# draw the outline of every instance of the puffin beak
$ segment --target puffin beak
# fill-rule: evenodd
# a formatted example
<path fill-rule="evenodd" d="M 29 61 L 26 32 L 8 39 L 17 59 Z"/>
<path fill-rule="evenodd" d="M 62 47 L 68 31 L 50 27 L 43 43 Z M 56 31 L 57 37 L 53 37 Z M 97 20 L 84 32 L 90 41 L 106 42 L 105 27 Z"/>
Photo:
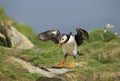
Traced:
<path fill-rule="evenodd" d="M 60 44 L 59 42 L 58 47 L 61 48 L 63 44 L 61 42 Z"/>

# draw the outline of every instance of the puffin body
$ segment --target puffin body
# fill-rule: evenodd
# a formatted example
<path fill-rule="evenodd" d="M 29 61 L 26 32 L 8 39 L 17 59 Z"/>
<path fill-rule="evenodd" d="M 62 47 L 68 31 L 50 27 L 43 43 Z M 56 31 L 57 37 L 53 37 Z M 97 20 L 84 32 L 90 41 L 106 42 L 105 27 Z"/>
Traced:
<path fill-rule="evenodd" d="M 76 56 L 77 54 L 77 46 L 75 38 L 73 35 L 70 35 L 68 39 L 67 37 L 68 41 L 67 41 L 64 43 L 63 43 L 62 47 L 64 55 L 68 54 L 68 55 L 72 56 Z"/>
<path fill-rule="evenodd" d="M 73 56 L 73 58 L 77 58 L 75 57 L 77 56 L 79 52 L 77 51 L 77 47 L 81 45 L 83 42 L 83 40 L 87 40 L 89 37 L 88 32 L 86 30 L 79 28 L 76 29 L 77 33 L 76 35 L 72 35 L 71 31 L 70 34 L 62 34 L 58 31 L 60 30 L 51 30 L 44 32 L 40 33 L 38 36 L 39 39 L 43 41 L 47 41 L 50 40 L 54 42 L 56 45 L 57 43 L 59 47 L 63 49 L 64 59 L 63 61 L 58 64 L 58 66 L 63 67 L 65 65 L 67 56 Z M 73 68 L 74 66 L 74 59 L 68 66 L 69 68 Z"/>

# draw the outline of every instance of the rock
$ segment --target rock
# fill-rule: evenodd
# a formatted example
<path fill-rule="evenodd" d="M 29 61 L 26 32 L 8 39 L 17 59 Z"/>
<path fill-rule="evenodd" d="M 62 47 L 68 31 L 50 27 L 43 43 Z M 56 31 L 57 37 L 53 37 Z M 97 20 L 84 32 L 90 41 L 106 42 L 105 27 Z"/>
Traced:
<path fill-rule="evenodd" d="M 7 47 L 6 41 L 6 37 L 1 33 L 0 34 L 0 45 Z"/>
<path fill-rule="evenodd" d="M 19 49 L 30 49 L 34 47 L 34 45 L 30 42 L 32 41 L 28 40 L 29 39 L 22 34 L 23 33 L 18 32 L 15 28 L 11 26 L 11 30 L 8 30 L 8 33 L 10 36 L 12 44 L 12 47 Z"/>
<path fill-rule="evenodd" d="M 63 74 L 69 72 L 74 71 L 74 69 L 61 68 L 57 69 L 59 68 L 48 68 L 48 70 L 52 73 L 56 74 L 57 75 Z"/>
<path fill-rule="evenodd" d="M 74 71 L 74 69 L 67 69 L 67 68 L 43 68 L 44 67 L 40 68 L 36 66 L 33 66 L 30 62 L 27 62 L 19 58 L 16 58 L 16 57 L 10 57 L 10 59 L 12 59 L 13 61 L 20 63 L 24 68 L 26 68 L 30 73 L 37 73 L 40 74 L 40 76 L 42 76 L 42 77 L 47 77 L 46 79 L 49 79 L 49 78 L 55 79 L 55 81 L 57 80 L 55 78 L 56 78 L 56 76 L 60 75 L 68 72 Z M 63 80 L 58 80 L 58 81 L 63 81 Z M 41 81 L 41 80 L 40 80 Z M 52 80 L 51 81 L 52 81 Z M 54 80 L 53 80 L 54 81 Z"/>
<path fill-rule="evenodd" d="M 23 34 L 18 31 L 12 26 L 11 25 L 7 26 L 2 22 L 0 22 L 0 45 L 7 47 L 12 47 L 18 49 L 30 49 L 34 47 L 34 46 L 28 38 L 23 35 Z"/>
<path fill-rule="evenodd" d="M 11 47 L 12 45 L 7 31 L 7 27 L 2 23 L 4 22 L 0 22 L 0 45 L 4 46 L 5 47 Z"/>

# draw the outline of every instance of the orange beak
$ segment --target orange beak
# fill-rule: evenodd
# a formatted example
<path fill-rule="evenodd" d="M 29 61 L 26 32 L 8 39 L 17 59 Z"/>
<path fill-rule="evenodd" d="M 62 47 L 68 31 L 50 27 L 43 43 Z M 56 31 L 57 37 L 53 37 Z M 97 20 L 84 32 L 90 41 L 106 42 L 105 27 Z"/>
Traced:
<path fill-rule="evenodd" d="M 63 44 L 61 42 L 60 44 L 59 42 L 58 47 L 61 48 Z"/>

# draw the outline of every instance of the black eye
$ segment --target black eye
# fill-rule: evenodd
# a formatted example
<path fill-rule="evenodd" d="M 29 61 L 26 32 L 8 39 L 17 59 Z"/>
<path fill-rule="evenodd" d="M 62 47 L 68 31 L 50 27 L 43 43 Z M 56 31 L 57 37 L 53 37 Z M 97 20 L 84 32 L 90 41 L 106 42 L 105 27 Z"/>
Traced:
<path fill-rule="evenodd" d="M 63 38 L 62 40 L 64 40 Z"/>

